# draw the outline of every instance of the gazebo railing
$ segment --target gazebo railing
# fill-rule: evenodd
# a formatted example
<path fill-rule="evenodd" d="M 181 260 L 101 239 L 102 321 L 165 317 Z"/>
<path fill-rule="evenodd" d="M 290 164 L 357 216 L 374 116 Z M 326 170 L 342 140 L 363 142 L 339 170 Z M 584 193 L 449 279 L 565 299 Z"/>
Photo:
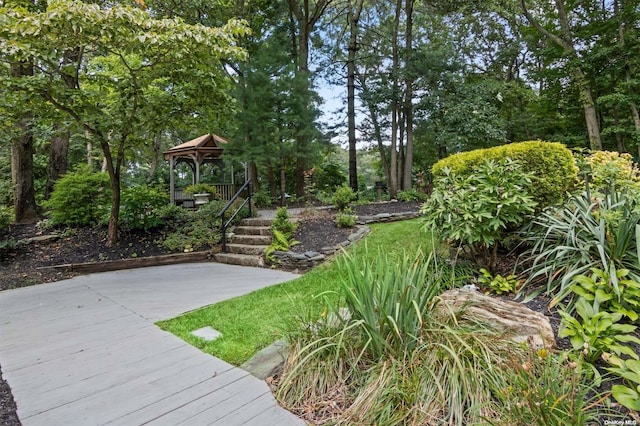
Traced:
<path fill-rule="evenodd" d="M 252 205 L 251 200 L 252 196 L 251 185 L 251 181 L 249 178 L 236 192 L 231 198 L 219 214 L 221 221 L 221 231 L 222 241 L 221 248 L 223 253 L 226 253 L 226 247 L 227 229 L 235 217 L 241 210 L 244 206 L 248 204 L 249 212 L 249 216 L 252 217 Z M 225 221 L 225 215 L 227 211 L 232 205 L 236 199 L 240 196 L 245 189 L 247 190 L 247 196 L 231 217 Z"/>
<path fill-rule="evenodd" d="M 212 184 L 216 189 L 216 193 L 219 198 L 227 201 L 231 199 L 238 190 L 241 185 L 233 184 L 229 184 L 223 183 L 221 184 Z M 184 193 L 184 189 L 174 189 L 174 201 L 176 205 L 189 205 L 193 203 L 194 197 L 191 195 Z"/>

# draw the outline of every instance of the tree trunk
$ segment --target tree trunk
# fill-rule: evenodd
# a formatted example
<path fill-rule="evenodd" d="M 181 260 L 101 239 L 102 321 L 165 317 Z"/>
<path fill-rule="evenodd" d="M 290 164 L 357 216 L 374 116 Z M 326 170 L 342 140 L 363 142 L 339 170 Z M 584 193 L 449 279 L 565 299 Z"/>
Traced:
<path fill-rule="evenodd" d="M 310 36 L 316 24 L 328 6 L 334 0 L 318 0 L 312 5 L 310 0 L 302 0 L 302 6 L 295 0 L 289 0 L 289 8 L 291 13 L 297 20 L 298 39 L 295 45 L 298 75 L 303 81 L 302 93 L 304 105 L 304 115 L 296 126 L 296 159 L 295 178 L 296 196 L 300 198 L 304 197 L 304 176 L 308 166 L 310 138 L 305 127 L 313 125 L 312 121 L 310 87 L 309 76 L 309 48 Z"/>
<path fill-rule="evenodd" d="M 363 75 L 359 74 L 359 78 L 361 89 L 363 94 L 362 98 L 366 105 L 374 128 L 374 136 L 376 140 L 383 170 L 385 178 L 390 182 L 390 175 L 389 162 L 386 153 L 382 137 L 382 132 L 378 117 L 376 106 L 371 100 L 369 91 L 366 79 Z"/>
<path fill-rule="evenodd" d="M 347 64 L 348 74 L 347 78 L 348 124 L 349 156 L 349 182 L 350 186 L 354 192 L 358 192 L 357 165 L 356 130 L 355 117 L 355 92 L 356 56 L 358 48 L 358 24 L 363 5 L 364 0 L 356 0 L 355 8 L 350 0 L 348 18 L 350 35 L 348 49 L 348 59 Z"/>
<path fill-rule="evenodd" d="M 401 10 L 402 10 L 402 0 L 397 0 L 395 13 L 394 24 L 392 34 L 392 81 L 393 88 L 392 92 L 391 111 L 392 116 L 390 166 L 390 178 L 389 187 L 391 199 L 396 199 L 398 188 L 398 155 L 397 151 L 398 135 L 399 109 L 399 79 L 398 75 L 399 69 L 399 51 L 398 40 Z"/>
<path fill-rule="evenodd" d="M 12 176 L 14 187 L 14 213 L 16 222 L 21 223 L 26 223 L 34 221 L 37 216 L 37 211 L 35 197 L 34 174 L 34 165 L 33 160 L 34 152 L 32 126 L 31 121 L 33 116 L 29 113 L 25 113 L 18 121 L 17 126 L 18 130 L 16 138 L 12 141 L 11 148 L 11 158 Z M 11 64 L 11 73 L 13 78 L 21 78 L 33 75 L 33 68 L 32 64 L 25 62 Z"/>
<path fill-rule="evenodd" d="M 44 195 L 45 199 L 49 199 L 51 194 L 53 191 L 55 182 L 63 175 L 66 173 L 68 164 L 68 151 L 70 135 L 69 129 L 55 132 L 55 133 L 51 140 L 49 159 L 47 167 L 47 178 Z"/>
<path fill-rule="evenodd" d="M 56 135 L 52 139 L 48 166 L 47 169 L 47 181 L 45 187 L 45 199 L 48 199 L 58 178 L 66 173 L 68 164 L 68 153 L 70 134 L 68 129 L 63 130 L 56 127 Z M 79 87 L 79 72 L 83 51 L 82 47 L 77 47 L 73 49 L 64 51 L 61 64 L 61 75 L 68 90 L 77 90 Z"/>
<path fill-rule="evenodd" d="M 403 190 L 410 190 L 412 186 L 413 150 L 414 150 L 413 143 L 413 85 L 414 83 L 411 71 L 407 70 L 405 78 L 405 105 L 404 112 L 406 123 L 406 138 L 404 162 L 404 169 L 402 183 Z M 406 22 L 405 46 L 406 50 L 406 63 L 410 64 L 412 60 L 412 48 L 413 10 L 414 0 L 406 0 L 406 4 L 405 8 L 407 17 Z"/>
<path fill-rule="evenodd" d="M 251 181 L 254 192 L 259 192 L 260 190 L 260 183 L 258 177 L 258 172 L 257 165 L 255 161 L 250 161 L 248 164 L 248 177 Z"/>
<path fill-rule="evenodd" d="M 160 161 L 162 144 L 162 132 L 158 132 L 153 140 L 152 147 L 152 157 L 148 175 L 147 178 L 147 183 L 150 184 L 152 183 L 157 169 Z"/>
<path fill-rule="evenodd" d="M 579 63 L 579 56 L 576 51 L 570 26 L 568 17 L 566 11 L 564 0 L 554 0 L 558 14 L 558 20 L 561 36 L 554 34 L 541 25 L 530 13 L 526 5 L 526 0 L 520 0 L 522 10 L 528 21 L 545 37 L 562 49 L 569 60 L 575 63 L 571 65 L 573 74 L 580 94 L 580 98 L 582 102 L 587 129 L 590 148 L 593 150 L 602 150 L 602 145 L 599 122 L 597 115 L 596 107 L 588 80 Z"/>

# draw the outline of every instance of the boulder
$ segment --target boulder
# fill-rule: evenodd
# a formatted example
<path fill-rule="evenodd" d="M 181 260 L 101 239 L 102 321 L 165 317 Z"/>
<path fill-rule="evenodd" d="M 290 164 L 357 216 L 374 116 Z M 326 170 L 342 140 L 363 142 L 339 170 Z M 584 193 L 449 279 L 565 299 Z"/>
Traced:
<path fill-rule="evenodd" d="M 543 314 L 534 311 L 522 304 L 484 295 L 476 291 L 462 290 L 448 290 L 439 296 L 441 300 L 437 308 L 440 312 L 444 313 L 452 311 L 457 312 L 464 308 L 463 318 L 465 317 L 485 323 L 499 331 L 507 333 L 516 342 L 527 342 L 530 338 L 534 347 L 538 348 L 547 347 L 553 347 L 555 343 L 554 333 L 549 321 Z"/>

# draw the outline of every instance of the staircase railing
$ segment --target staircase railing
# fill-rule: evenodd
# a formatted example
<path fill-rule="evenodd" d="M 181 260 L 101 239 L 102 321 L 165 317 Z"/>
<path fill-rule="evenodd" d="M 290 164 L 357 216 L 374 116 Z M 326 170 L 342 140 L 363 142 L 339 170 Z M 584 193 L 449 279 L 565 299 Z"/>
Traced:
<path fill-rule="evenodd" d="M 219 214 L 221 220 L 222 248 L 222 252 L 226 254 L 226 249 L 227 229 L 241 209 L 248 203 L 249 215 L 251 218 L 252 214 L 252 208 L 251 199 L 252 195 L 251 190 L 251 181 L 249 178 L 236 192 L 226 204 Z M 225 215 L 227 211 L 246 188 L 247 190 L 247 196 L 243 202 L 230 218 L 225 223 Z"/>

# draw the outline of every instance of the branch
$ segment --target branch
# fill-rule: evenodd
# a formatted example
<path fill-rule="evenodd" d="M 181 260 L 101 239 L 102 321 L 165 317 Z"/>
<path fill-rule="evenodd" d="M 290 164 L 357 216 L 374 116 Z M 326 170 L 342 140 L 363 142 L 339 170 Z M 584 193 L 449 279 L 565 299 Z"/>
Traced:
<path fill-rule="evenodd" d="M 562 48 L 569 52 L 573 52 L 574 50 L 573 46 L 563 39 L 555 34 L 552 33 L 543 27 L 531 14 L 528 10 L 526 4 L 526 0 L 520 0 L 521 5 L 523 12 L 529 23 L 533 25 L 541 34 Z"/>

